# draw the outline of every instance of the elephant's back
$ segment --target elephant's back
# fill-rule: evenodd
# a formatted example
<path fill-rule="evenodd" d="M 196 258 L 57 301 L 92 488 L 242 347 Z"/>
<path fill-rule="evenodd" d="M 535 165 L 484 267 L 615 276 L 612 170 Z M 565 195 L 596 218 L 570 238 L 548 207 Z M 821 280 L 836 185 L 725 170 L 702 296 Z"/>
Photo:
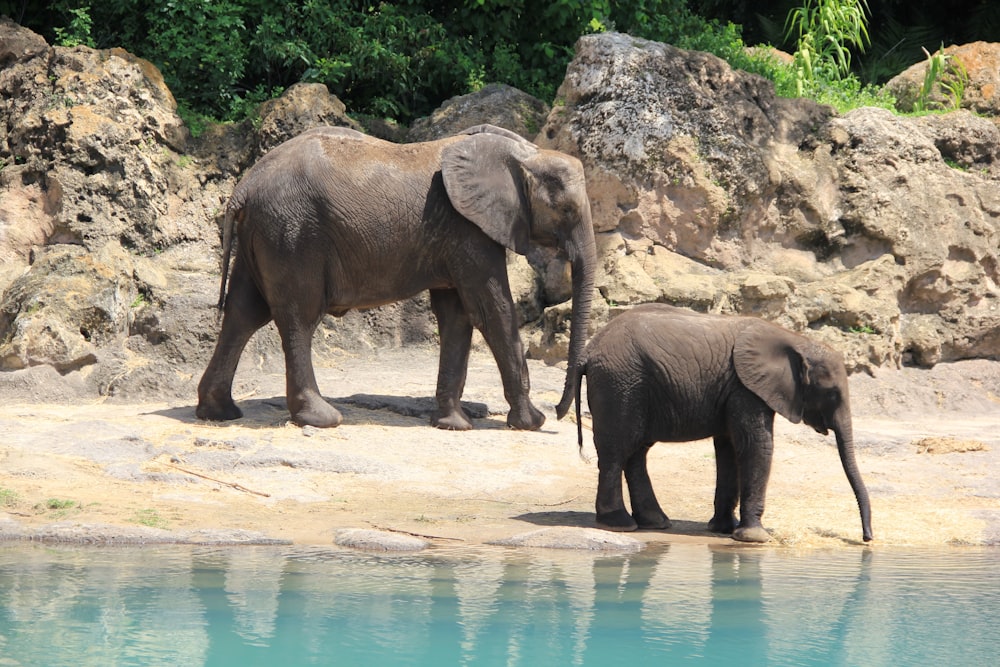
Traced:
<path fill-rule="evenodd" d="M 411 144 L 395 144 L 344 127 L 319 127 L 303 132 L 272 149 L 247 171 L 234 191 L 233 199 L 244 203 L 257 197 L 256 205 L 265 205 L 266 201 L 282 196 L 285 200 L 338 190 L 340 194 L 336 199 L 348 207 L 353 200 L 361 207 L 375 193 L 401 201 L 414 198 L 407 195 L 422 187 L 428 187 L 441 160 L 441 151 L 448 141 Z"/>
<path fill-rule="evenodd" d="M 715 374 L 730 364 L 735 333 L 732 318 L 704 314 L 663 304 L 645 304 L 631 309 L 611 320 L 606 327 L 593 337 L 588 348 L 587 360 L 588 376 L 598 366 L 605 365 L 611 368 L 626 369 L 660 385 L 667 384 L 672 385 Z"/>

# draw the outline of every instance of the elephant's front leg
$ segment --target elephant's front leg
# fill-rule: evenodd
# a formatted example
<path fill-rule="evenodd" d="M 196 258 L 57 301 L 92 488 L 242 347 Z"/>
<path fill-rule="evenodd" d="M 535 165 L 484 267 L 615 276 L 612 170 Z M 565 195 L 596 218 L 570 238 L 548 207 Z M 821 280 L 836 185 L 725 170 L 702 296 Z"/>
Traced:
<path fill-rule="evenodd" d="M 438 323 L 440 343 L 439 369 L 436 392 L 437 410 L 431 417 L 432 425 L 442 429 L 462 431 L 472 429 L 473 425 L 461 406 L 461 398 L 466 380 L 473 328 L 457 294 L 454 290 L 431 290 L 430 294 L 431 306 Z"/>
<path fill-rule="evenodd" d="M 740 488 L 740 521 L 733 533 L 733 538 L 740 541 L 755 542 L 767 542 L 771 537 L 762 524 L 765 502 L 766 489 L 769 478 L 773 454 L 773 424 L 774 414 L 765 407 L 759 411 L 749 411 L 742 416 L 739 428 L 731 431 L 739 468 L 738 472 Z"/>
<path fill-rule="evenodd" d="M 469 289 L 466 284 L 460 295 L 473 324 L 478 326 L 493 354 L 501 376 L 506 400 L 511 407 L 506 421 L 509 427 L 522 430 L 537 430 L 545 423 L 545 417 L 530 401 L 530 382 L 526 358 L 518 327 L 518 320 L 506 273 L 504 249 L 496 248 L 500 255 L 498 269 L 481 277 L 475 289 Z"/>
<path fill-rule="evenodd" d="M 530 379 L 525 354 L 516 326 L 513 329 L 513 338 L 506 341 L 500 346 L 503 351 L 499 353 L 494 350 L 503 381 L 505 397 L 511 408 L 507 417 L 507 424 L 510 428 L 522 430 L 539 430 L 546 420 L 544 414 L 534 406 L 530 399 Z M 502 357 L 506 361 L 499 361 Z"/>
<path fill-rule="evenodd" d="M 713 532 L 731 535 L 737 526 L 737 521 L 735 512 L 740 493 L 737 461 L 731 440 L 728 436 L 718 435 L 714 439 L 714 445 L 716 457 L 716 485 L 714 505 L 714 514 L 708 524 L 708 529 Z"/>

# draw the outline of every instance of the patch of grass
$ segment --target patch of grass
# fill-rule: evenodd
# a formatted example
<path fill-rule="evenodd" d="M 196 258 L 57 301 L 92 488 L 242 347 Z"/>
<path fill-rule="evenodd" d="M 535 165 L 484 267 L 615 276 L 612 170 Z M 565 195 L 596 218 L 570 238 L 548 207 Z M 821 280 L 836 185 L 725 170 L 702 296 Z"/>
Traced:
<path fill-rule="evenodd" d="M 0 487 L 0 507 L 14 507 L 20 502 L 20 498 L 17 492 L 13 490 Z"/>
<path fill-rule="evenodd" d="M 43 502 L 35 505 L 34 510 L 40 513 L 50 513 L 49 517 L 53 519 L 60 519 L 64 518 L 71 513 L 71 510 L 78 510 L 82 508 L 81 504 L 74 500 L 55 498 L 49 498 Z"/>
<path fill-rule="evenodd" d="M 169 524 L 167 520 L 160 516 L 157 510 L 153 509 L 142 509 L 137 511 L 128 521 L 132 523 L 154 528 L 167 528 Z"/>
<path fill-rule="evenodd" d="M 45 509 L 52 510 L 63 510 L 70 509 L 77 506 L 77 502 L 72 500 L 64 499 L 50 498 L 45 501 L 44 505 Z"/>
<path fill-rule="evenodd" d="M 850 333 L 859 334 L 877 334 L 876 330 L 870 326 L 866 325 L 859 325 L 857 326 L 853 326 L 849 328 Z"/>

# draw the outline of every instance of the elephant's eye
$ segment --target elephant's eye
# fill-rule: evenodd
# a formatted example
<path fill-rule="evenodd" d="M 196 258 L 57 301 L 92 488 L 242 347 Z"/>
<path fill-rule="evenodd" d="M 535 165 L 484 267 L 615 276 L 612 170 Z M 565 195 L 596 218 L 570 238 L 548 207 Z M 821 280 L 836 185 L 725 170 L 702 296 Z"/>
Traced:
<path fill-rule="evenodd" d="M 825 404 L 830 405 L 839 405 L 841 402 L 841 395 L 840 390 L 836 388 L 832 388 L 824 391 L 824 394 L 822 399 Z"/>

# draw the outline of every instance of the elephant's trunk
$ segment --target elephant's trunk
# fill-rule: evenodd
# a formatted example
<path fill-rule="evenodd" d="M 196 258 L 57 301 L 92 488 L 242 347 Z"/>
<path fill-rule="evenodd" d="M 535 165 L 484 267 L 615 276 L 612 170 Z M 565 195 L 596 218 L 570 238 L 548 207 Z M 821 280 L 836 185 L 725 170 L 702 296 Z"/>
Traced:
<path fill-rule="evenodd" d="M 576 395 L 580 382 L 584 351 L 588 334 L 597 262 L 595 241 L 592 222 L 588 210 L 575 228 L 566 246 L 566 250 L 571 264 L 572 286 L 572 311 L 567 372 L 563 395 L 556 409 L 557 419 L 564 417 Z"/>
<path fill-rule="evenodd" d="M 872 540 L 871 519 L 871 511 L 869 497 L 856 462 L 853 435 L 852 421 L 845 396 L 845 404 L 834 418 L 832 426 L 834 430 L 839 453 L 844 470 L 857 500 L 861 518 L 863 534 L 863 540 L 867 542 Z"/>

